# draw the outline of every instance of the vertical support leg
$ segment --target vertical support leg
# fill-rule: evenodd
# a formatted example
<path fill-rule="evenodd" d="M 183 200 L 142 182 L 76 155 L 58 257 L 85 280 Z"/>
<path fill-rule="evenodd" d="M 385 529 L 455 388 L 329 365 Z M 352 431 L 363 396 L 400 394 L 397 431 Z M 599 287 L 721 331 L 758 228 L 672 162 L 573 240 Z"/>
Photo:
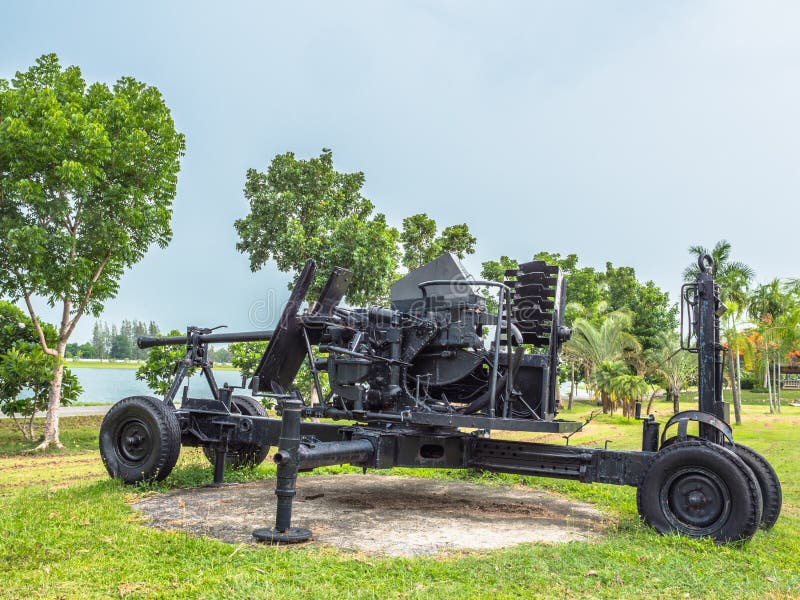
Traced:
<path fill-rule="evenodd" d="M 271 543 L 295 543 L 309 540 L 312 534 L 310 530 L 302 528 L 291 527 L 292 509 L 293 500 L 296 493 L 295 489 L 299 460 L 298 451 L 300 443 L 300 430 L 302 402 L 297 399 L 284 400 L 281 430 L 278 453 L 282 459 L 278 461 L 277 474 L 277 480 L 275 493 L 277 497 L 276 523 L 274 528 L 261 528 L 254 530 L 252 535 L 256 540 Z"/>
<path fill-rule="evenodd" d="M 214 448 L 215 452 L 214 475 L 213 486 L 221 486 L 224 482 L 224 472 L 227 452 L 224 447 L 218 446 Z"/>
<path fill-rule="evenodd" d="M 221 486 L 224 482 L 224 474 L 228 443 L 228 434 L 227 429 L 221 432 L 222 436 L 223 444 L 214 447 L 215 458 L 214 459 L 214 477 L 212 486 Z M 226 387 L 219 390 L 218 395 L 219 399 L 223 402 L 228 410 L 230 410 L 230 406 L 232 389 Z"/>

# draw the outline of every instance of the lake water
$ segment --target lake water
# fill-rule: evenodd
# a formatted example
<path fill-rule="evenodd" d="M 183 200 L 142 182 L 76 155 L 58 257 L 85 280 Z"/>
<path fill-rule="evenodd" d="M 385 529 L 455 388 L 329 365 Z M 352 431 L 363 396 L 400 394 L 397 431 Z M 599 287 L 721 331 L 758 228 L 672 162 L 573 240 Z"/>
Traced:
<path fill-rule="evenodd" d="M 70 367 L 71 371 L 77 376 L 84 390 L 78 403 L 90 403 L 113 404 L 125 397 L 137 395 L 149 395 L 160 396 L 151 391 L 145 382 L 136 379 L 136 369 L 92 368 Z M 189 384 L 189 392 L 192 397 L 208 398 L 212 397 L 204 377 L 198 373 L 184 381 Z M 220 387 L 225 383 L 232 385 L 241 385 L 241 378 L 238 371 L 230 370 L 214 370 L 215 379 Z"/>

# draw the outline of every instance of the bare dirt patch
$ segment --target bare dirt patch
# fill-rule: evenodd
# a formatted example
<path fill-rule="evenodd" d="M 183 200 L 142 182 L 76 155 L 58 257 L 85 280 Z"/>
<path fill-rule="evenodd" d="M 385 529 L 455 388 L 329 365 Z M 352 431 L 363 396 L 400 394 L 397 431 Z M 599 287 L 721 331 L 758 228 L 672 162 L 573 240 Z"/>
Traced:
<path fill-rule="evenodd" d="M 370 553 L 406 556 L 469 549 L 494 549 L 529 542 L 558 542 L 591 540 L 598 536 L 608 518 L 592 506 L 554 494 L 522 487 L 485 486 L 453 481 L 373 475 L 304 476 L 298 479 L 293 524 L 312 529 L 314 536 L 311 543 Z M 251 533 L 255 527 L 273 526 L 275 509 L 274 478 L 251 483 L 181 490 L 149 497 L 133 505 L 148 518 L 148 525 L 158 529 L 179 530 L 232 543 L 254 543 Z"/>

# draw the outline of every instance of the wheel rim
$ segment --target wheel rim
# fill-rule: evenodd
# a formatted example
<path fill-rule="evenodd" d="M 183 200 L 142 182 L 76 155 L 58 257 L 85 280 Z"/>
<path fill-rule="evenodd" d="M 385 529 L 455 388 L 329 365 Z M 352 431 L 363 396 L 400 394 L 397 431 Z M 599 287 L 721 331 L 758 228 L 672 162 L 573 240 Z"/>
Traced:
<path fill-rule="evenodd" d="M 698 535 L 705 535 L 717 529 L 727 518 L 730 512 L 731 503 L 730 492 L 722 479 L 715 473 L 709 470 L 695 467 L 682 469 L 670 476 L 661 489 L 660 499 L 663 513 L 675 528 Z"/>
<path fill-rule="evenodd" d="M 139 464 L 148 456 L 151 450 L 152 442 L 153 437 L 149 426 L 140 419 L 130 419 L 121 424 L 116 437 L 117 441 L 117 452 L 121 459 L 131 464 Z"/>

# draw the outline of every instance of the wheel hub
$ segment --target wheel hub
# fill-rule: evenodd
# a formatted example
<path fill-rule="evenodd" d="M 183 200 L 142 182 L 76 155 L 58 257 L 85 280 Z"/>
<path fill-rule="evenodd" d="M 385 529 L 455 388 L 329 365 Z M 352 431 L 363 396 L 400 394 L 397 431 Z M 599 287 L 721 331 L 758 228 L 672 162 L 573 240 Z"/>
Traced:
<path fill-rule="evenodd" d="M 715 473 L 706 469 L 685 469 L 672 475 L 662 490 L 662 503 L 666 509 L 664 514 L 680 528 L 700 531 L 711 528 L 725 518 L 730 508 L 730 497 L 727 487 Z"/>
<path fill-rule="evenodd" d="M 147 456 L 150 451 L 151 443 L 151 438 L 149 429 L 145 423 L 138 419 L 133 419 L 124 423 L 120 429 L 118 437 L 118 450 L 121 457 L 130 462 L 137 463 L 143 460 Z"/>

